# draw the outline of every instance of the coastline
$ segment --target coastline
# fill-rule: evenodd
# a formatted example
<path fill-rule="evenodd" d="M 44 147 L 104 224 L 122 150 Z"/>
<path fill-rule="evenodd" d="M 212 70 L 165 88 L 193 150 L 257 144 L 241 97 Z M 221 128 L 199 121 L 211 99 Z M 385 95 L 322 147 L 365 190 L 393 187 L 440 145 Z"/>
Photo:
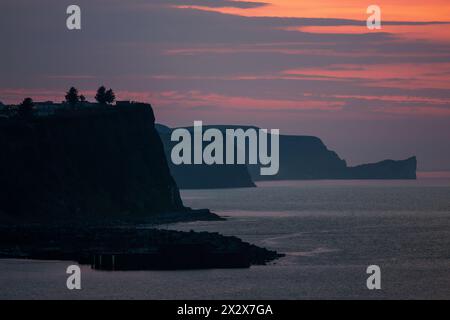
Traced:
<path fill-rule="evenodd" d="M 233 236 L 224 236 L 214 232 L 187 232 L 157 229 L 161 225 L 173 223 L 200 221 L 218 221 L 225 220 L 207 209 L 176 213 L 171 213 L 131 222 L 126 220 L 104 223 L 96 221 L 86 224 L 57 223 L 45 224 L 0 224 L 0 259 L 22 259 L 68 261 L 75 261 L 81 265 L 89 265 L 95 270 L 121 271 L 142 270 L 177 270 L 227 268 L 248 268 L 252 265 L 261 265 L 284 256 L 276 252 L 258 247 Z"/>

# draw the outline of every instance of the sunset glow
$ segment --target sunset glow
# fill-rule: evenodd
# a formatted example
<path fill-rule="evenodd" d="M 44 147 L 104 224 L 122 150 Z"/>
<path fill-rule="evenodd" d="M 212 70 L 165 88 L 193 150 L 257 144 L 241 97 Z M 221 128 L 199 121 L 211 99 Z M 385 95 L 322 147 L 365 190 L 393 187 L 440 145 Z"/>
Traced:
<path fill-rule="evenodd" d="M 136 100 L 152 103 L 159 122 L 174 126 L 188 125 L 199 118 L 207 123 L 236 123 L 279 128 L 285 133 L 317 135 L 328 141 L 332 148 L 349 151 L 345 158 L 356 163 L 371 160 L 357 148 L 365 148 L 368 140 L 374 141 L 381 147 L 386 141 L 381 134 L 404 138 L 389 142 L 390 154 L 399 158 L 410 155 L 413 141 L 420 143 L 418 155 L 426 158 L 429 146 L 438 143 L 447 146 L 450 133 L 450 3 L 446 0 L 381 0 L 374 3 L 358 0 L 336 1 L 251 0 L 242 2 L 237 0 L 185 0 L 116 1 L 106 8 L 99 0 L 79 0 L 85 14 L 85 27 L 78 33 L 67 33 L 61 25 L 65 12 L 63 6 L 51 6 L 44 13 L 37 3 L 20 0 L 18 10 L 0 3 L 5 25 L 11 26 L 0 31 L 4 43 L 8 43 L 5 53 L 9 58 L 1 62 L 0 102 L 17 104 L 27 95 L 38 101 L 62 101 L 69 86 L 75 86 L 91 101 L 94 97 L 96 88 L 101 84 L 115 89 L 118 100 Z M 381 30 L 369 30 L 366 25 L 368 4 L 377 4 L 381 9 Z M 423 167 L 442 169 L 443 160 L 431 161 Z M 382 147 L 376 153 L 380 160 L 387 155 Z M 450 162 L 450 147 L 442 151 Z M 91 24 L 95 16 L 95 29 Z M 13 60 L 21 63 L 7 63 Z"/>
<path fill-rule="evenodd" d="M 179 6 L 182 7 L 191 7 L 229 14 L 233 14 L 251 17 L 292 17 L 315 18 L 336 18 L 362 20 L 366 20 L 366 9 L 370 3 L 362 0 L 352 0 L 342 1 L 328 0 L 306 1 L 300 0 L 296 1 L 292 0 L 268 0 L 266 1 L 250 0 L 247 2 L 267 3 L 267 5 L 261 7 L 249 9 L 231 8 L 214 8 L 198 6 Z M 450 5 L 449 1 L 443 0 L 425 1 L 415 0 L 380 0 L 375 2 L 383 9 L 383 19 L 393 21 L 450 21 Z"/>

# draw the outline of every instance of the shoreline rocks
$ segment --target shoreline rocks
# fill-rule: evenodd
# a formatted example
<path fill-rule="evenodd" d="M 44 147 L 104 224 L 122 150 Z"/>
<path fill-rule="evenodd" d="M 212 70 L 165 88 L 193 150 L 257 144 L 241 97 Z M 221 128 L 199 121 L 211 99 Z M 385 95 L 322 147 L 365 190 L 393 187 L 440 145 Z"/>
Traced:
<path fill-rule="evenodd" d="M 230 236 L 223 236 L 217 233 L 199 232 L 185 232 L 168 230 L 128 227 L 111 227 L 103 228 L 99 227 L 35 226 L 0 226 L 0 258 L 11 258 L 45 260 L 52 260 L 75 261 L 81 264 L 90 264 L 94 270 L 176 270 L 222 268 L 247 268 L 253 265 L 263 265 L 283 256 L 274 251 L 268 250 L 245 242 L 236 237 Z"/>

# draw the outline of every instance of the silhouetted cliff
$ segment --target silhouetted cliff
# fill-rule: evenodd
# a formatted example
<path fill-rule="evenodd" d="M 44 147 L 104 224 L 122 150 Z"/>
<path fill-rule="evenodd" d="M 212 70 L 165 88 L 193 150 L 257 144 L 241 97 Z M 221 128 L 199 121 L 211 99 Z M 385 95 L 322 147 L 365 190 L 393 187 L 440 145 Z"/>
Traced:
<path fill-rule="evenodd" d="M 415 157 L 399 161 L 387 160 L 371 164 L 366 164 L 354 167 L 348 167 L 346 161 L 340 158 L 336 152 L 329 150 L 323 142 L 317 137 L 305 136 L 292 136 L 280 135 L 280 165 L 278 174 L 273 176 L 261 176 L 259 172 L 259 166 L 250 166 L 250 172 L 254 181 L 263 180 L 298 180 L 339 179 L 416 179 L 416 174 L 417 162 Z"/>
<path fill-rule="evenodd" d="M 280 135 L 280 148 L 280 162 L 278 175 L 270 176 L 261 176 L 259 166 L 255 165 L 249 167 L 253 180 L 287 180 L 321 179 L 336 179 L 342 176 L 347 167 L 346 162 L 343 160 L 333 151 L 328 150 L 324 143 L 319 138 L 310 136 L 292 136 Z"/>
<path fill-rule="evenodd" d="M 405 160 L 397 161 L 391 160 L 387 160 L 376 163 L 370 164 L 366 164 L 354 167 L 348 168 L 348 177 L 352 179 L 416 179 L 416 175 L 417 161 L 416 157 L 412 157 Z"/>
<path fill-rule="evenodd" d="M 162 212 L 184 211 L 177 186 L 171 175 L 165 158 L 163 146 L 154 126 L 154 116 L 151 106 L 146 104 L 134 104 L 127 107 L 109 107 L 87 112 L 81 111 L 45 117 L 37 117 L 29 119 L 0 119 L 0 213 L 7 216 L 39 220 L 45 217 L 58 218 L 86 218 L 146 216 Z"/>
<path fill-rule="evenodd" d="M 180 188 L 209 188 L 232 187 L 243 187 L 254 186 L 252 181 L 267 180 L 306 180 L 329 179 L 416 179 L 416 172 L 417 162 L 415 157 L 399 161 L 387 160 L 371 164 L 366 164 L 354 167 L 348 167 L 346 161 L 340 158 L 337 153 L 328 149 L 321 139 L 311 136 L 298 136 L 280 135 L 279 140 L 280 163 L 277 175 L 260 175 L 260 165 L 248 165 L 246 169 L 244 165 L 223 165 L 219 166 L 197 165 L 186 165 L 176 166 L 171 164 L 170 168 Z M 170 141 L 171 129 L 165 126 L 157 125 L 157 129 L 161 136 L 166 150 L 166 155 L 170 158 L 170 152 L 175 143 Z M 225 129 L 259 129 L 251 126 L 216 125 L 214 126 L 203 126 L 204 131 L 213 128 L 218 129 L 225 135 Z M 189 131 L 193 132 L 193 127 L 187 127 Z M 248 154 L 248 145 L 245 152 Z M 270 143 L 268 147 L 270 153 Z"/>
<path fill-rule="evenodd" d="M 251 178 L 246 165 L 208 165 L 204 164 L 200 165 L 175 165 L 170 161 L 172 147 L 178 143 L 176 142 L 172 142 L 171 139 L 172 128 L 157 124 L 156 127 L 163 141 L 167 159 L 168 159 L 170 170 L 180 189 L 201 189 L 224 188 L 235 188 L 256 187 Z M 209 127 L 205 125 L 204 129 L 207 130 Z M 192 128 L 185 128 L 191 131 L 192 131 Z"/>

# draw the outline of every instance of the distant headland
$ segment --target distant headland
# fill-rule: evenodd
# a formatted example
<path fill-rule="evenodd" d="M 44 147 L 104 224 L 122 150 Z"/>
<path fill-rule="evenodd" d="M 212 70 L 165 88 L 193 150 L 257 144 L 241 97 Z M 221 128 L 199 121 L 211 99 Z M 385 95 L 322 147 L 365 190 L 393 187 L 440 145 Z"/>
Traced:
<path fill-rule="evenodd" d="M 174 165 L 169 160 L 169 167 L 178 185 L 182 189 L 236 188 L 255 187 L 255 181 L 276 180 L 314 180 L 337 179 L 416 179 L 417 160 L 414 156 L 404 160 L 385 160 L 380 162 L 352 167 L 348 166 L 345 160 L 341 159 L 336 152 L 329 150 L 320 138 L 309 136 L 296 136 L 280 135 L 280 159 L 279 172 L 274 176 L 260 174 L 260 165 Z M 170 153 L 174 144 L 171 140 L 171 134 L 174 129 L 156 123 L 156 128 L 160 135 L 163 142 L 167 158 L 170 159 Z M 223 125 L 216 125 L 212 126 L 204 126 L 204 130 L 213 128 L 224 132 L 228 128 L 246 130 L 256 128 L 249 126 Z M 193 127 L 186 127 L 187 130 L 193 131 Z"/>

